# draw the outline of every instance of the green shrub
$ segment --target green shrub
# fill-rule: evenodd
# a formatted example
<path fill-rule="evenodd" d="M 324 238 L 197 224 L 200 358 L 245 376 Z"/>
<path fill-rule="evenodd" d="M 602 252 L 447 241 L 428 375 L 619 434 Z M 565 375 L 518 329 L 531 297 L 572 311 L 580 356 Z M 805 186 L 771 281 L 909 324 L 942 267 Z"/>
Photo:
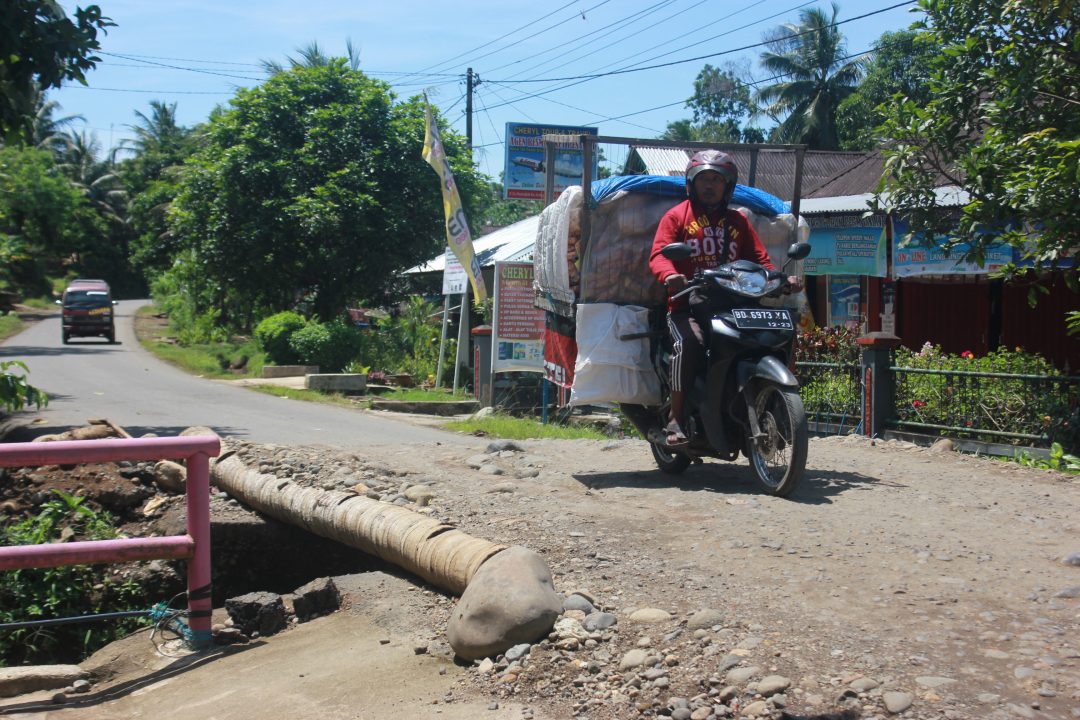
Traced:
<path fill-rule="evenodd" d="M 29 370 L 26 364 L 17 360 L 0 361 L 0 410 L 16 411 L 32 404 L 39 408 L 48 404 L 48 396 L 42 391 L 30 385 L 26 380 L 26 374 Z"/>
<path fill-rule="evenodd" d="M 290 335 L 289 344 L 299 363 L 319 366 L 321 372 L 339 372 L 357 356 L 361 344 L 360 333 L 354 326 L 340 319 L 324 324 L 310 323 Z"/>
<path fill-rule="evenodd" d="M 291 311 L 284 311 L 270 316 L 261 321 L 254 330 L 254 336 L 256 341 L 274 363 L 281 365 L 295 364 L 299 362 L 297 354 L 290 344 L 291 337 L 296 332 L 307 326 L 307 321 L 298 313 Z"/>
<path fill-rule="evenodd" d="M 134 609 L 141 592 L 133 582 L 119 580 L 108 574 L 108 566 L 76 565 L 50 568 L 24 569 L 0 573 L 0 622 L 9 623 L 69 617 Z M 139 620 L 108 620 L 55 626 L 22 628 L 0 632 L 0 665 L 75 663 L 138 626 Z M 103 540 L 118 537 L 110 514 L 87 507 L 83 498 L 54 490 L 57 497 L 44 503 L 38 515 L 0 527 L 0 544 L 7 546 L 59 542 L 63 529 L 70 528 L 80 540 Z"/>
<path fill-rule="evenodd" d="M 956 355 L 944 353 L 941 348 L 928 342 L 918 352 L 898 347 L 895 357 L 896 367 L 934 371 L 930 373 L 897 372 L 896 407 L 898 418 L 907 421 L 956 428 L 955 434 L 993 442 L 1018 442 L 1001 435 L 979 434 L 979 430 L 1030 435 L 1059 441 L 1069 453 L 1080 447 L 1080 410 L 1076 386 L 1053 380 L 1061 375 L 1050 362 L 1038 355 L 1020 349 L 1001 348 L 979 358 L 969 351 Z M 985 377 L 966 373 L 989 373 L 1002 377 Z"/>

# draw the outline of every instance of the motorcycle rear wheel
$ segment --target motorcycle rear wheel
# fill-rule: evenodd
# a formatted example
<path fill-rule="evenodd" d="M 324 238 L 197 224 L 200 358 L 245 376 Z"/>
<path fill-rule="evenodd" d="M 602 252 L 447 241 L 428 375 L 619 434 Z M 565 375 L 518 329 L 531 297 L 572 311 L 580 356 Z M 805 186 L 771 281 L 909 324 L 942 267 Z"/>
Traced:
<path fill-rule="evenodd" d="M 660 470 L 667 474 L 678 475 L 684 472 L 688 468 L 691 463 L 690 458 L 685 455 L 672 452 L 660 445 L 651 442 L 650 446 L 653 456 Z"/>
<path fill-rule="evenodd" d="M 804 474 L 808 451 L 808 433 L 806 416 L 803 404 L 796 389 L 779 386 L 770 382 L 762 382 L 757 388 L 753 401 L 762 435 L 756 441 L 749 439 L 747 443 L 748 456 L 756 479 L 766 492 L 774 496 L 787 497 L 793 492 Z"/>

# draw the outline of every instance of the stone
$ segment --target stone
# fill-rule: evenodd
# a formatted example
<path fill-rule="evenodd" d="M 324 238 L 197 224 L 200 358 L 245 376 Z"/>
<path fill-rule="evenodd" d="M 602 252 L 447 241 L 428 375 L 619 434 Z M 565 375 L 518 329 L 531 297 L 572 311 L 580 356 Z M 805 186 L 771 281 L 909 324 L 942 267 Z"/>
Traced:
<path fill-rule="evenodd" d="M 71 685 L 76 681 L 83 678 L 88 674 L 76 665 L 41 665 L 0 668 L 0 697 L 10 697 L 40 690 L 48 690 L 65 687 Z"/>
<path fill-rule="evenodd" d="M 882 700 L 887 711 L 892 714 L 899 714 L 911 707 L 914 699 L 912 695 L 908 693 L 895 691 L 889 691 L 882 694 Z"/>
<path fill-rule="evenodd" d="M 251 637 L 255 632 L 262 636 L 271 635 L 286 628 L 286 612 L 282 598 L 278 593 L 264 592 L 254 592 L 226 600 L 225 608 L 234 625 L 245 635 Z"/>
<path fill-rule="evenodd" d="M 955 447 L 953 441 L 947 438 L 942 438 L 934 442 L 929 451 L 936 453 L 950 452 L 954 451 Z"/>
<path fill-rule="evenodd" d="M 731 685 L 740 685 L 744 683 L 754 676 L 760 673 L 760 668 L 756 666 L 732 669 L 725 675 L 725 682 Z"/>
<path fill-rule="evenodd" d="M 634 668 L 639 667 L 645 664 L 648 654 L 646 650 L 639 648 L 635 648 L 624 654 L 619 663 L 619 670 L 622 671 Z"/>
<path fill-rule="evenodd" d="M 757 683 L 757 692 L 763 696 L 768 697 L 781 693 L 791 686 L 791 680 L 785 677 L 777 675 L 767 676 Z"/>
<path fill-rule="evenodd" d="M 507 451 L 516 452 L 524 452 L 524 448 L 516 442 L 512 440 L 501 439 L 489 443 L 485 451 L 486 453 L 491 454 Z"/>
<path fill-rule="evenodd" d="M 915 682 L 921 686 L 929 688 L 936 688 L 951 684 L 956 682 L 956 680 L 949 678 L 934 676 L 921 676 L 915 678 Z"/>
<path fill-rule="evenodd" d="M 415 485 L 406 489 L 403 494 L 407 499 L 422 507 L 427 505 L 437 496 L 428 486 L 422 485 Z"/>
<path fill-rule="evenodd" d="M 459 657 L 470 660 L 499 654 L 520 643 L 532 643 L 546 635 L 552 628 L 562 610 L 563 599 L 554 589 L 550 570 L 542 558 L 535 552 L 520 546 L 512 546 L 500 552 L 485 562 L 473 576 L 450 618 L 447 631 L 449 643 Z"/>
<path fill-rule="evenodd" d="M 295 590 L 293 604 L 295 614 L 298 620 L 305 621 L 323 614 L 334 612 L 340 607 L 341 595 L 334 581 L 330 578 L 319 578 L 308 583 Z"/>
<path fill-rule="evenodd" d="M 745 706 L 739 714 L 745 717 L 752 716 L 761 716 L 767 714 L 770 706 L 765 701 L 754 701 Z"/>
<path fill-rule="evenodd" d="M 1080 567 L 1080 552 L 1075 552 L 1067 555 L 1062 558 L 1062 563 L 1072 566 Z"/>
<path fill-rule="evenodd" d="M 593 612 L 585 617 L 582 623 L 584 628 L 588 631 L 593 632 L 610 628 L 617 624 L 617 618 L 613 613 L 599 612 Z"/>
<path fill-rule="evenodd" d="M 506 651 L 505 656 L 506 660 L 510 662 L 516 661 L 528 654 L 532 646 L 527 643 L 522 643 L 512 647 Z"/>
<path fill-rule="evenodd" d="M 706 629 L 723 624 L 724 615 L 722 611 L 714 608 L 703 608 L 692 613 L 687 620 L 687 628 L 691 630 Z"/>
<path fill-rule="evenodd" d="M 633 623 L 646 624 L 650 624 L 664 622 L 670 619 L 671 615 L 667 612 L 661 609 L 651 608 L 642 608 L 635 611 L 629 616 L 628 621 Z"/>
<path fill-rule="evenodd" d="M 568 610 L 579 610 L 583 612 L 587 615 L 596 611 L 596 609 L 590 601 L 581 595 L 575 593 L 567 596 L 563 603 L 563 608 L 564 612 Z"/>
<path fill-rule="evenodd" d="M 161 460 L 156 463 L 153 469 L 153 478 L 156 485 L 163 490 L 177 494 L 184 494 L 186 483 L 186 470 L 183 465 L 169 460 Z"/>
<path fill-rule="evenodd" d="M 1074 599 L 1080 597 L 1080 585 L 1076 585 L 1064 589 L 1054 594 L 1054 598 Z"/>
<path fill-rule="evenodd" d="M 873 679 L 865 677 L 860 677 L 849 683 L 849 687 L 857 692 L 865 692 L 879 687 L 880 683 Z"/>

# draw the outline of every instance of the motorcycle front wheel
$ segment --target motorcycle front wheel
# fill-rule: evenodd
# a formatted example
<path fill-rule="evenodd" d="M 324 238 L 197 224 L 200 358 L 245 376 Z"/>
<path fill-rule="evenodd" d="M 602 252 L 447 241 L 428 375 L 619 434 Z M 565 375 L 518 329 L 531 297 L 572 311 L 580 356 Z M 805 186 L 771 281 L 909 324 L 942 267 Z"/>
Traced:
<path fill-rule="evenodd" d="M 769 494 L 785 498 L 794 491 L 804 473 L 808 450 L 808 430 L 804 407 L 796 389 L 779 386 L 770 382 L 761 382 L 753 395 L 753 404 L 757 415 L 760 432 L 759 437 L 748 439 L 747 446 L 749 461 L 758 482 Z"/>

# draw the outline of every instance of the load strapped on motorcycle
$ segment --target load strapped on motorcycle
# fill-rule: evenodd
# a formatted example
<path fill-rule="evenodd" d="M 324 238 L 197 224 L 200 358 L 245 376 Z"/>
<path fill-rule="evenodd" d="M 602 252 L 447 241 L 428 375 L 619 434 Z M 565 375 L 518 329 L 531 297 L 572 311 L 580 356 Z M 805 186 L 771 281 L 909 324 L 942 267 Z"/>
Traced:
<path fill-rule="evenodd" d="M 804 293 L 788 294 L 788 267 L 810 254 L 808 242 L 791 242 L 797 223 L 780 200 L 761 191 L 732 183 L 727 195 L 732 206 L 744 214 L 772 257 L 786 253 L 787 261 L 779 272 L 742 258 L 688 274 L 686 288 L 669 299 L 691 298 L 703 333 L 704 361 L 691 386 L 684 386 L 681 425 L 686 442 L 669 443 L 672 341 L 665 327 L 664 288 L 649 271 L 649 257 L 659 222 L 678 196 L 686 197 L 681 177 L 639 176 L 606 179 L 593 185 L 588 238 L 581 237 L 582 189 L 570 188 L 542 212 L 534 260 L 538 304 L 548 310 L 545 361 L 549 379 L 570 385 L 570 405 L 618 404 L 650 444 L 655 461 L 663 472 L 677 474 L 708 457 L 731 462 L 746 455 L 758 484 L 770 495 L 788 496 L 804 474 L 809 436 L 797 381 L 789 367 L 799 318 L 810 319 Z M 687 242 L 670 242 L 660 253 L 676 264 L 702 251 Z M 577 349 L 572 358 L 552 328 L 567 327 L 569 315 Z M 809 235 L 804 220 L 798 227 L 800 237 Z"/>

